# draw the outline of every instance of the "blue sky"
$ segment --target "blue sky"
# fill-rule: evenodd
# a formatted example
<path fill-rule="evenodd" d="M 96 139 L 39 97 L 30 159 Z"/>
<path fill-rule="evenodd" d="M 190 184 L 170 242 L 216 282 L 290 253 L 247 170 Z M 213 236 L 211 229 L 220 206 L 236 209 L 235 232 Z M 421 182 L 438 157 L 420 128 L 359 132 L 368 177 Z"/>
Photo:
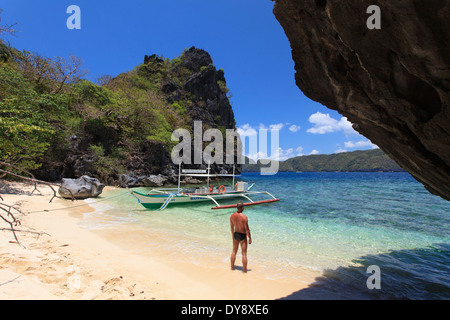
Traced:
<path fill-rule="evenodd" d="M 258 133 L 260 128 L 279 128 L 280 148 L 277 152 L 281 159 L 314 153 L 327 154 L 337 152 L 370 149 L 374 147 L 369 141 L 352 130 L 350 124 L 337 113 L 305 97 L 295 84 L 294 69 L 289 42 L 282 28 L 272 12 L 274 2 L 267 0 L 132 0 L 125 1 L 47 0 L 43 1 L 27 0 L 1 0 L 0 6 L 3 10 L 2 23 L 19 23 L 16 27 L 19 31 L 16 37 L 7 37 L 12 45 L 18 48 L 36 52 L 49 57 L 74 55 L 83 59 L 85 67 L 89 70 L 88 79 L 93 80 L 104 74 L 115 75 L 129 70 L 143 62 L 144 55 L 158 54 L 171 59 L 180 55 L 184 49 L 193 46 L 207 50 L 211 55 L 217 68 L 224 69 L 237 124 L 241 131 L 250 134 Z M 81 30 L 69 30 L 65 24 L 70 15 L 65 12 L 70 5 L 78 5 L 81 10 Z M 268 151 L 267 157 L 275 156 Z"/>

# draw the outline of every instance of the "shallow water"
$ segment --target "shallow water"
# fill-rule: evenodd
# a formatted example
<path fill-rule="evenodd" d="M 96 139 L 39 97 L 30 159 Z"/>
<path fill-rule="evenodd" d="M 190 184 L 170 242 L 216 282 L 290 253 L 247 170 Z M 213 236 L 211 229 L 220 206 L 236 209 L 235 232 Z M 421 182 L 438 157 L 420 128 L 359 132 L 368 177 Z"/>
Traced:
<path fill-rule="evenodd" d="M 338 291 L 344 297 L 362 297 L 389 299 L 450 299 L 450 243 L 449 239 L 450 213 L 450 203 L 430 194 L 407 173 L 280 173 L 274 176 L 261 176 L 256 173 L 247 173 L 240 178 L 245 181 L 256 182 L 255 190 L 262 191 L 267 190 L 279 198 L 281 202 L 245 208 L 244 213 L 248 216 L 253 242 L 249 249 L 249 269 L 253 263 L 259 266 L 269 279 L 286 278 L 299 278 L 303 269 L 322 271 L 326 277 L 318 280 L 315 287 L 293 294 L 290 298 L 314 297 L 314 290 L 330 290 L 331 294 Z M 169 207 L 163 211 L 152 211 L 144 209 L 127 191 L 119 189 L 105 192 L 100 199 L 89 200 L 95 211 L 86 215 L 81 226 L 92 229 L 125 232 L 123 246 L 132 242 L 134 251 L 140 254 L 146 254 L 154 251 L 163 252 L 175 261 L 180 258 L 198 264 L 207 262 L 228 263 L 231 241 L 229 217 L 235 210 L 211 210 L 212 203 L 191 206 Z M 381 289 L 368 290 L 366 283 L 369 275 L 366 268 L 371 265 L 378 265 L 381 271 Z"/>

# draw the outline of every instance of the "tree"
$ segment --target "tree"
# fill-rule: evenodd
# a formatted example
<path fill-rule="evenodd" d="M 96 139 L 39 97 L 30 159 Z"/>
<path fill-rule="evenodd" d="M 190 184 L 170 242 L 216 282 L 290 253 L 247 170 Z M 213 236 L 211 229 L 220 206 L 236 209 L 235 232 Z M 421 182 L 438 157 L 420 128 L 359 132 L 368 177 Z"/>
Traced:
<path fill-rule="evenodd" d="M 34 83 L 38 91 L 45 92 L 53 95 L 61 92 L 67 84 L 72 84 L 77 82 L 88 73 L 83 67 L 83 60 L 72 55 L 67 59 L 60 57 L 56 57 L 53 59 L 41 56 L 40 54 L 24 51 L 21 55 L 20 60 L 20 64 L 25 77 Z"/>
<path fill-rule="evenodd" d="M 102 75 L 96 79 L 96 84 L 100 86 L 105 86 L 109 84 L 113 78 L 111 75 Z"/>
<path fill-rule="evenodd" d="M 23 105 L 16 99 L 6 99 L 0 102 L 0 161 L 4 161 L 21 167 L 27 170 L 31 170 L 36 169 L 40 166 L 39 161 L 49 146 L 49 141 L 53 131 L 46 121 L 42 114 L 36 111 L 36 109 L 27 105 Z"/>
<path fill-rule="evenodd" d="M 1 21 L 2 20 L 0 16 L 0 36 L 2 36 L 6 34 L 13 35 L 15 35 L 16 31 L 14 27 L 18 24 L 17 23 L 11 24 L 13 25 L 7 24 L 2 24 Z M 0 15 L 3 11 L 0 7 Z"/>
<path fill-rule="evenodd" d="M 7 24 L 2 24 L 1 21 L 1 16 L 0 19 L 0 61 L 6 62 L 11 56 L 11 52 L 9 46 L 4 44 L 4 42 L 1 38 L 5 35 L 15 35 L 16 31 L 14 28 L 17 23 L 11 25 Z M 2 13 L 2 9 L 0 7 L 0 14 Z"/>
<path fill-rule="evenodd" d="M 65 84 L 75 83 L 80 80 L 80 78 L 86 75 L 87 71 L 82 68 L 83 60 L 70 54 L 69 59 L 65 59 L 61 57 L 57 57 L 51 61 L 51 67 L 52 65 L 50 76 L 54 81 L 56 85 L 50 93 L 51 94 L 55 94 L 59 93 L 63 89 Z"/>
<path fill-rule="evenodd" d="M 24 76 L 30 81 L 34 84 L 34 86 L 42 91 L 49 91 L 51 87 L 51 74 L 55 72 L 52 69 L 52 63 L 51 59 L 42 56 L 36 53 L 25 51 L 23 51 L 21 55 L 20 64 L 23 71 Z"/>

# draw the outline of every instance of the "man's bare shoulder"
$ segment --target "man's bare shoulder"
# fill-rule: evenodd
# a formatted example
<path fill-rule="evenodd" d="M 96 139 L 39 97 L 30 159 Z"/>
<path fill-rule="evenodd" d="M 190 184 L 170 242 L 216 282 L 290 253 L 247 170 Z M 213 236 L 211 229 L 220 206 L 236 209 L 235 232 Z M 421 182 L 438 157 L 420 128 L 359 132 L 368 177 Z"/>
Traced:
<path fill-rule="evenodd" d="M 230 216 L 230 220 L 243 220 L 247 221 L 248 220 L 247 216 L 246 216 L 242 213 L 236 212 L 234 213 Z"/>

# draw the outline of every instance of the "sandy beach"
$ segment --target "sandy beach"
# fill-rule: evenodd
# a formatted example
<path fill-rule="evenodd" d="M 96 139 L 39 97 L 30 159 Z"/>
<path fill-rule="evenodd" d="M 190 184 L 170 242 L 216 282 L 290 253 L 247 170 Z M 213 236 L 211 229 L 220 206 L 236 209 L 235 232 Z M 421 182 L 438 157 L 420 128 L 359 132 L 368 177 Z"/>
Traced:
<path fill-rule="evenodd" d="M 251 265 L 251 272 L 243 274 L 238 256 L 236 269 L 231 272 L 226 256 L 223 264 L 192 264 L 190 259 L 177 259 L 176 263 L 161 253 L 154 252 L 151 256 L 137 255 L 117 245 L 118 240 L 126 238 L 127 234 L 115 233 L 115 239 L 81 228 L 79 224 L 85 214 L 94 210 L 83 200 L 72 201 L 55 198 L 49 203 L 53 193 L 47 186 L 39 186 L 40 193 L 29 194 L 34 187 L 21 183 L 10 183 L 10 187 L 18 192 L 2 195 L 5 203 L 18 205 L 23 214 L 15 214 L 22 224 L 17 228 L 41 233 L 16 232 L 21 245 L 16 243 L 10 231 L 0 231 L 0 299 L 35 299 L 104 300 L 108 299 L 167 300 L 199 300 L 276 299 L 284 297 L 309 286 L 320 275 L 316 272 L 305 272 L 301 281 L 289 279 L 270 280 L 264 272 L 258 272 L 258 265 Z M 251 259 L 251 248 L 248 257 Z M 8 226 L 2 223 L 3 228 Z"/>

